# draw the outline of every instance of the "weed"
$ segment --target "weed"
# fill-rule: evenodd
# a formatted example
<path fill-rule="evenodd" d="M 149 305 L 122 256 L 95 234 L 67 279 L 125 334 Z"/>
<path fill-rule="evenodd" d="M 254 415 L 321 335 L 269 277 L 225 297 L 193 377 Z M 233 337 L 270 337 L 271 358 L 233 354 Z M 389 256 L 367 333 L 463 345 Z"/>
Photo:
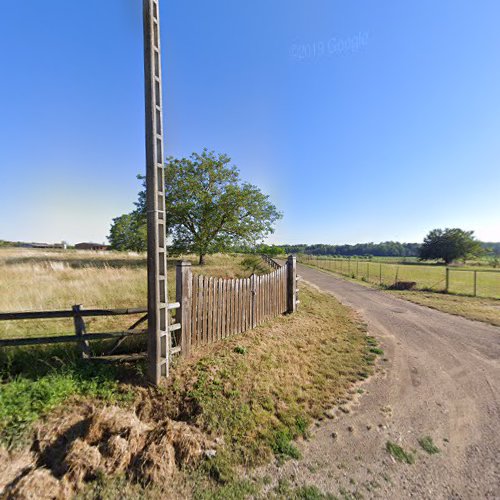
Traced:
<path fill-rule="evenodd" d="M 433 442 L 432 437 L 428 436 L 424 436 L 418 440 L 418 442 L 423 449 L 429 454 L 436 454 L 440 452 L 440 450 Z"/>
<path fill-rule="evenodd" d="M 386 449 L 392 457 L 393 456 L 396 460 L 404 463 L 411 464 L 415 463 L 415 456 L 410 452 L 406 452 L 403 448 L 396 444 L 388 440 L 386 444 Z"/>
<path fill-rule="evenodd" d="M 274 440 L 271 444 L 274 453 L 278 456 L 285 457 L 289 457 L 295 459 L 299 459 L 301 455 L 299 451 L 292 442 L 292 437 L 289 432 L 285 431 L 279 431 L 275 433 Z"/>
<path fill-rule="evenodd" d="M 241 346 L 237 346 L 234 348 L 234 352 L 242 355 L 246 354 L 247 350 L 245 347 Z"/>
<path fill-rule="evenodd" d="M 381 349 L 377 347 L 371 347 L 370 350 L 370 352 L 378 355 L 383 355 L 384 353 L 385 352 Z"/>

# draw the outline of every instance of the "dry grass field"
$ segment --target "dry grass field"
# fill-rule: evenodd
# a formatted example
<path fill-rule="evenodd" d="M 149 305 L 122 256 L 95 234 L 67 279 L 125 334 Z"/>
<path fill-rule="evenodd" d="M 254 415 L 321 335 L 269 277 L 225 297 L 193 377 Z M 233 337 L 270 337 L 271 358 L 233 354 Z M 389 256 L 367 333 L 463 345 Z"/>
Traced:
<path fill-rule="evenodd" d="M 114 308 L 145 307 L 147 292 L 146 277 L 146 256 L 133 253 L 83 251 L 39 250 L 18 248 L 0 249 L 0 312 L 32 311 L 70 309 L 72 305 L 80 304 L 85 308 Z M 0 323 L 0 338 L 38 336 L 69 333 L 73 331 L 72 319 L 46 320 L 7 322 Z M 220 277 L 246 277 L 249 273 L 241 266 L 242 256 L 218 255 L 208 256 L 206 265 L 202 268 L 196 264 L 197 260 L 195 256 L 186 256 L 182 259 L 191 261 L 193 265 L 193 272 Z M 90 318 L 86 320 L 88 331 L 108 331 L 125 328 L 135 321 L 136 317 L 135 316 Z M 168 262 L 169 295 L 172 302 L 175 297 L 175 258 Z"/>

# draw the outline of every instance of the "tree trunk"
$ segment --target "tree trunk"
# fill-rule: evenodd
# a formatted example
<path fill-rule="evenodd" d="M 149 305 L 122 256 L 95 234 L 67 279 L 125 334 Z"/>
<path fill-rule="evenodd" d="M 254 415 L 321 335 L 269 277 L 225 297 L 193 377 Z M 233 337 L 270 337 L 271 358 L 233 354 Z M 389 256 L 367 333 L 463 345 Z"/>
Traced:
<path fill-rule="evenodd" d="M 199 265 L 205 265 L 206 261 L 205 258 L 205 254 L 200 254 L 199 257 Z"/>

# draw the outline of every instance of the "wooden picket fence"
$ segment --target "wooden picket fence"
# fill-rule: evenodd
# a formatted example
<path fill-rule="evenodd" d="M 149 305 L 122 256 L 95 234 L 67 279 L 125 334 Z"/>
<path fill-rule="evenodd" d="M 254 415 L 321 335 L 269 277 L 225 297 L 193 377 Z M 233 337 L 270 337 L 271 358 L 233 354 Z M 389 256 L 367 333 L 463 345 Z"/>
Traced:
<path fill-rule="evenodd" d="M 296 259 L 290 256 L 283 267 L 272 260 L 274 271 L 264 275 L 254 275 L 245 279 L 225 279 L 192 275 L 190 262 L 178 261 L 176 286 L 177 300 L 181 306 L 178 310 L 177 322 L 182 325 L 179 340 L 181 354 L 188 355 L 192 347 L 213 343 L 230 336 L 243 333 L 261 324 L 267 320 L 288 312 L 294 312 L 298 306 L 297 290 Z"/>

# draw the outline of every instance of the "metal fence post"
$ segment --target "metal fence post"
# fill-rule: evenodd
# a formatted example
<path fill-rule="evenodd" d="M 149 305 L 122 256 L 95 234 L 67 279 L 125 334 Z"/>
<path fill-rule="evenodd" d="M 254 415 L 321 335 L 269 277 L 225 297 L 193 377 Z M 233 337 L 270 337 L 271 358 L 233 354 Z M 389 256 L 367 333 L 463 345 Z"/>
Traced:
<path fill-rule="evenodd" d="M 296 256 L 290 255 L 287 260 L 287 313 L 294 313 L 297 309 L 297 277 Z"/>
<path fill-rule="evenodd" d="M 478 296 L 477 295 L 477 272 L 478 271 L 474 270 L 474 297 Z"/>
<path fill-rule="evenodd" d="M 449 293 L 449 269 L 447 266 L 446 268 L 445 289 L 446 293 Z"/>
<path fill-rule="evenodd" d="M 82 359 L 88 359 L 91 355 L 90 346 L 88 341 L 83 339 L 83 337 L 86 333 L 86 327 L 83 318 L 80 314 L 81 309 L 81 305 L 73 305 L 72 308 L 74 314 L 73 318 L 74 322 L 75 333 L 77 337 L 82 337 L 79 341 L 79 346 L 81 351 L 81 355 Z"/>
<path fill-rule="evenodd" d="M 192 274 L 191 263 L 187 261 L 178 261 L 176 267 L 176 300 L 180 305 L 176 312 L 176 323 L 180 323 L 181 327 L 181 336 L 180 340 L 181 354 L 187 357 L 190 355 L 191 345 L 191 336 L 192 330 L 191 319 L 192 297 Z"/>

